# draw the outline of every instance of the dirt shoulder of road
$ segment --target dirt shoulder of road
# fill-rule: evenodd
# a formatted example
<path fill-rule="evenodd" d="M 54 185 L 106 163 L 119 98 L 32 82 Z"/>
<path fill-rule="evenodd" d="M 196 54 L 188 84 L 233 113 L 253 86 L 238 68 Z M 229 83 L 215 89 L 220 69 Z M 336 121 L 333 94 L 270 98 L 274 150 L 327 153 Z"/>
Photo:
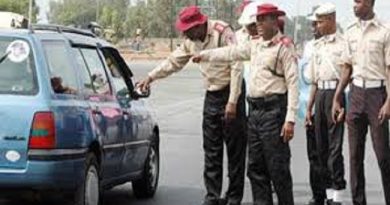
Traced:
<path fill-rule="evenodd" d="M 180 39 L 175 39 L 171 40 L 166 38 L 152 38 L 150 39 L 143 39 L 140 45 L 141 49 L 138 51 L 134 48 L 134 44 L 131 42 L 122 43 L 121 45 L 117 45 L 122 56 L 126 61 L 143 60 L 160 60 L 164 59 L 170 55 L 171 51 L 171 43 L 174 50 L 181 41 Z"/>
<path fill-rule="evenodd" d="M 120 53 L 122 56 L 126 61 L 143 60 L 161 60 L 166 58 L 170 54 L 170 50 L 168 51 L 147 52 L 138 52 L 130 50 L 126 50 L 122 49 L 121 48 Z"/>

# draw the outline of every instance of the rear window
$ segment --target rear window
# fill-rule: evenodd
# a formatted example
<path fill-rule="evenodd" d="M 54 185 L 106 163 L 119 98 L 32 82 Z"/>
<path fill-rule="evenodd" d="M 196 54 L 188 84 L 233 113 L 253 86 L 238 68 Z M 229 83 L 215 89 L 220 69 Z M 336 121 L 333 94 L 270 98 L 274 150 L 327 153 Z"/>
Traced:
<path fill-rule="evenodd" d="M 35 71 L 35 64 L 32 49 L 29 43 L 22 39 L 7 37 L 0 37 L 0 58 L 5 57 L 3 61 L 0 64 L 0 94 L 32 95 L 36 94 L 38 92 L 38 88 Z M 13 58 L 7 51 L 10 47 L 11 43 L 14 45 L 25 45 L 29 47 L 27 49 L 22 47 L 21 51 L 24 52 L 25 56 L 20 58 Z"/>
<path fill-rule="evenodd" d="M 49 65 L 51 85 L 55 93 L 60 94 L 73 94 L 73 95 L 77 94 L 78 90 L 77 78 L 75 74 L 75 69 L 74 71 L 73 65 L 68 55 L 67 51 L 67 47 L 64 41 L 43 41 L 43 46 L 45 50 L 46 58 Z"/>

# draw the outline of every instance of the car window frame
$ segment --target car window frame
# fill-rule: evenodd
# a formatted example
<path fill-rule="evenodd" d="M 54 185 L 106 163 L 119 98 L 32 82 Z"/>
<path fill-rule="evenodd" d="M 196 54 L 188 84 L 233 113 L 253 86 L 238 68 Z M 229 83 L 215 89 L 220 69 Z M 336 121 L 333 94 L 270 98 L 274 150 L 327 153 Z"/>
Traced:
<path fill-rule="evenodd" d="M 113 81 L 119 80 L 123 81 L 123 82 L 125 85 L 129 95 L 129 101 L 134 100 L 132 95 L 133 87 L 132 81 L 127 80 L 125 76 L 124 72 L 121 67 L 122 66 L 119 58 L 119 61 L 116 56 L 110 51 L 113 49 L 105 49 L 107 50 L 101 49 L 102 54 L 104 57 L 106 66 Z M 116 65 L 117 69 L 117 73 L 118 72 L 120 76 L 118 77 L 114 76 L 107 62 L 107 55 L 115 62 L 112 62 Z M 117 98 L 119 97 L 117 87 L 115 86 L 115 82 L 113 82 L 113 87 L 115 91 L 115 95 Z"/>
<path fill-rule="evenodd" d="M 48 60 L 48 56 L 46 51 L 45 44 L 47 42 L 51 43 L 55 42 L 59 42 L 64 44 L 65 50 L 66 55 L 71 65 L 73 73 L 76 74 L 78 73 L 77 68 L 78 70 L 78 65 L 77 65 L 71 60 L 72 55 L 69 51 L 69 43 L 64 39 L 41 39 L 40 42 L 42 46 L 43 56 L 44 54 L 44 59 L 46 64 L 49 77 L 48 81 L 49 83 L 51 93 L 53 96 L 61 98 L 61 96 L 68 98 L 73 98 L 75 99 L 79 97 L 81 92 L 80 80 L 79 79 L 77 74 L 75 78 L 77 86 L 77 92 L 76 94 L 68 93 L 56 93 L 51 83 L 51 75 L 50 64 Z"/>
<path fill-rule="evenodd" d="M 31 41 L 30 39 L 18 36 L 2 36 L 2 38 L 8 38 L 12 39 L 10 42 L 10 43 L 16 40 L 22 40 L 26 42 L 30 46 L 30 50 L 32 57 L 32 62 L 34 66 L 34 69 L 32 69 L 32 75 L 34 86 L 35 87 L 33 90 L 26 92 L 21 92 L 17 93 L 13 92 L 0 92 L 0 95 L 6 95 L 25 96 L 36 96 L 39 94 L 41 85 L 40 86 L 38 75 L 38 66 L 39 68 L 38 62 L 39 62 L 37 58 L 37 51 L 33 45 L 35 45 Z"/>
<path fill-rule="evenodd" d="M 108 46 L 101 46 L 100 49 L 104 58 L 104 52 L 109 52 L 112 57 L 117 61 L 119 71 L 122 77 L 126 84 L 130 94 L 131 100 L 135 100 L 136 99 L 133 95 L 133 90 L 134 92 L 135 85 L 132 78 L 133 76 L 133 74 L 131 70 L 128 66 L 127 64 L 116 48 Z M 109 69 L 106 61 L 105 63 L 106 64 L 108 71 Z"/>
<path fill-rule="evenodd" d="M 81 92 L 81 93 L 84 97 L 86 99 L 95 101 L 108 102 L 114 101 L 114 95 L 112 81 L 111 77 L 107 69 L 106 63 L 104 59 L 103 55 L 100 50 L 97 46 L 86 45 L 82 44 L 72 44 L 72 49 L 77 48 L 79 51 L 82 57 L 89 74 L 89 76 L 92 80 L 91 72 L 83 52 L 82 53 L 82 49 L 92 49 L 96 51 L 98 55 L 99 59 L 102 64 L 103 69 L 106 76 L 110 91 L 110 93 L 108 94 L 100 94 L 96 93 L 90 94 L 83 92 L 83 88 Z M 83 68 L 79 68 L 77 69 L 81 69 Z M 79 67 L 78 64 L 77 67 Z"/>

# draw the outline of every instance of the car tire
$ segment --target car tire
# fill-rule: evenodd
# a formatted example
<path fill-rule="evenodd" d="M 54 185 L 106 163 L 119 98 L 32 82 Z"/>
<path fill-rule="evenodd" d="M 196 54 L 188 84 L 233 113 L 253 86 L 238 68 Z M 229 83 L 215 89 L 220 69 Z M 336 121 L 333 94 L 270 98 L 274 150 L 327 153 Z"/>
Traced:
<path fill-rule="evenodd" d="M 74 203 L 72 204 L 79 205 L 99 205 L 100 201 L 100 178 L 98 165 L 97 160 L 94 154 L 91 153 L 87 155 L 85 163 L 86 163 L 85 177 L 83 182 L 81 184 L 76 190 L 74 194 Z"/>
<path fill-rule="evenodd" d="M 148 198 L 152 198 L 154 196 L 158 186 L 159 172 L 159 153 L 158 144 L 156 143 L 152 143 L 150 147 L 146 161 L 144 167 L 143 173 L 141 178 L 132 182 L 133 191 L 135 196 L 142 199 Z"/>

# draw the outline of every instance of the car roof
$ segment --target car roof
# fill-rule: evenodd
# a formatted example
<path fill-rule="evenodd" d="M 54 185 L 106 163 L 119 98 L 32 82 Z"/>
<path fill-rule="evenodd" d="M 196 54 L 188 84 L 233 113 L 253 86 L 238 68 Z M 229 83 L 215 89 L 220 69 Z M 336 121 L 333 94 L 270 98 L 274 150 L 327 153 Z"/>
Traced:
<path fill-rule="evenodd" d="M 52 37 L 53 39 L 64 38 L 69 39 L 72 43 L 84 45 L 89 46 L 97 46 L 98 43 L 103 47 L 114 47 L 113 45 L 105 40 L 98 37 L 94 34 L 88 30 L 79 29 L 70 27 L 48 24 L 39 24 L 35 25 L 31 25 L 29 29 L 20 29 L 4 28 L 0 28 L 0 36 L 8 36 L 30 38 L 34 36 L 38 38 L 42 38 L 49 39 Z"/>

